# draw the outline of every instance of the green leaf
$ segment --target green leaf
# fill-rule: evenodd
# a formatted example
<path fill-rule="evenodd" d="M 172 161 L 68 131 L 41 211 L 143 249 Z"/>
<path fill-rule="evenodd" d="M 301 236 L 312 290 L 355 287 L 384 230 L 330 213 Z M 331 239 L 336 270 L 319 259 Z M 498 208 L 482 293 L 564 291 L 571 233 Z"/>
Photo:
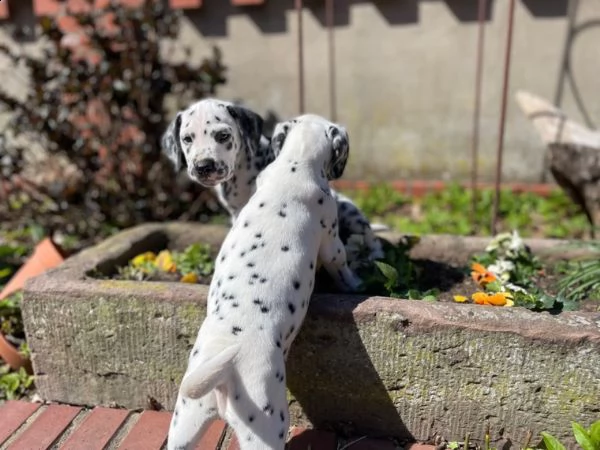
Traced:
<path fill-rule="evenodd" d="M 560 442 L 560 441 L 550 434 L 546 432 L 541 432 L 542 437 L 547 450 L 566 450 L 565 446 L 561 443 Z"/>
<path fill-rule="evenodd" d="M 599 420 L 595 422 L 589 427 L 588 433 L 595 446 L 600 449 L 600 420 Z"/>
<path fill-rule="evenodd" d="M 580 424 L 576 422 L 572 422 L 572 427 L 574 436 L 576 440 L 583 449 L 584 450 L 597 450 L 596 446 L 595 446 L 587 432 Z"/>
<path fill-rule="evenodd" d="M 398 273 L 396 269 L 390 265 L 379 261 L 375 261 L 376 265 L 381 272 L 386 278 L 385 286 L 388 290 L 392 290 L 396 286 L 398 282 Z"/>
<path fill-rule="evenodd" d="M 7 268 L 0 269 L 0 279 L 8 277 L 12 273 L 12 269 L 7 267 Z"/>
<path fill-rule="evenodd" d="M 500 282 L 499 281 L 495 281 L 490 283 L 489 283 L 485 286 L 485 290 L 491 292 L 500 292 L 502 287 Z"/>

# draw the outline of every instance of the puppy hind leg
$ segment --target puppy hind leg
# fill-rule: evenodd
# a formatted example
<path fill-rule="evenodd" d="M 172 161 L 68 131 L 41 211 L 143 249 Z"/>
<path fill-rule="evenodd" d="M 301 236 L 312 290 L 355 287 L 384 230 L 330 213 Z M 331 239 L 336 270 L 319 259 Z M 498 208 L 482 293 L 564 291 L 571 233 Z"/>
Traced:
<path fill-rule="evenodd" d="M 284 358 L 282 354 L 277 365 L 281 369 L 275 373 L 267 368 L 259 376 L 245 377 L 234 380 L 228 389 L 227 407 L 225 414 L 225 418 L 235 433 L 239 443 L 240 450 L 284 450 L 289 426 L 289 415 L 284 372 Z"/>
<path fill-rule="evenodd" d="M 206 431 L 209 426 L 217 417 L 217 404 L 215 392 L 211 392 L 206 395 L 198 399 L 191 399 L 183 397 L 181 394 L 177 398 L 175 410 L 172 416 L 168 433 L 167 450 L 193 450 L 202 436 Z"/>

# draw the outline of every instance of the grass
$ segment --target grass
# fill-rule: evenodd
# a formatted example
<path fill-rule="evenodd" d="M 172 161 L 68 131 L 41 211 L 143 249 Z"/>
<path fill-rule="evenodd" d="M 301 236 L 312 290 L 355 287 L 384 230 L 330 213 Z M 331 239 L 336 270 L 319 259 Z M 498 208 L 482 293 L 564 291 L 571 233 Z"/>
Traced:
<path fill-rule="evenodd" d="M 411 198 L 396 191 L 386 183 L 372 186 L 368 191 L 345 191 L 344 193 L 354 200 L 371 221 L 383 223 L 403 233 L 421 235 L 425 234 L 490 235 L 491 216 L 494 194 L 492 190 L 486 189 L 479 191 L 474 224 L 471 218 L 472 192 L 455 183 L 442 191 L 428 193 L 421 198 Z M 569 238 L 579 239 L 589 233 L 590 226 L 585 216 L 575 204 L 561 191 L 557 189 L 547 197 L 542 197 L 532 193 L 516 193 L 506 190 L 501 193 L 499 209 L 499 231 L 510 231 L 516 228 L 523 237 Z"/>

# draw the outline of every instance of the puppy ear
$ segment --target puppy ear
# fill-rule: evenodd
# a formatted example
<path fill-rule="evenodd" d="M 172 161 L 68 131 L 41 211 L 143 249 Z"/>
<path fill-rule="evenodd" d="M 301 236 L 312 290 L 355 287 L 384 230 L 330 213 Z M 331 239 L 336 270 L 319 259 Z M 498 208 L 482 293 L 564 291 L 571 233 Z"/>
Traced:
<path fill-rule="evenodd" d="M 328 178 L 331 180 L 340 178 L 344 171 L 349 154 L 349 140 L 347 132 L 344 128 L 336 126 L 330 126 L 327 133 L 332 143 L 332 152 L 328 169 Z"/>
<path fill-rule="evenodd" d="M 241 136 L 251 153 L 255 153 L 259 148 L 263 127 L 263 120 L 261 116 L 254 112 L 246 108 L 235 105 L 229 105 L 226 107 L 228 112 L 235 121 L 240 132 Z"/>
<path fill-rule="evenodd" d="M 181 113 L 178 113 L 175 119 L 172 121 L 163 135 L 161 140 L 161 144 L 163 152 L 172 162 L 176 172 L 187 167 L 187 165 L 180 142 Z"/>
<path fill-rule="evenodd" d="M 271 141 L 271 147 L 273 154 L 276 159 L 279 154 L 285 142 L 285 140 L 292 126 L 291 121 L 286 121 L 277 124 L 274 129 L 273 135 Z"/>

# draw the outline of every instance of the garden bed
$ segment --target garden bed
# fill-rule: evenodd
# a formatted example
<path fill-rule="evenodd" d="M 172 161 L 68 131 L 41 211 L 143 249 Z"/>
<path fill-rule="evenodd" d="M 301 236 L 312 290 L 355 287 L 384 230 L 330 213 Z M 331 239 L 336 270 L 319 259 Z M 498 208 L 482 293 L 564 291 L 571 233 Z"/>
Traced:
<path fill-rule="evenodd" d="M 333 427 L 336 431 L 426 440 L 437 434 L 458 441 L 467 433 L 481 437 L 488 421 L 495 437 L 502 431 L 514 442 L 523 442 L 528 432 L 548 431 L 567 441 L 571 439 L 570 420 L 590 423 L 597 418 L 600 393 L 600 313 L 582 311 L 553 314 L 533 312 L 523 308 L 486 307 L 445 302 L 414 301 L 374 296 L 315 293 L 304 325 L 289 356 L 288 385 L 294 424 Z M 136 255 L 168 249 L 178 252 L 199 241 L 218 249 L 227 231 L 227 227 L 172 223 L 144 225 L 125 231 L 67 260 L 62 266 L 28 282 L 24 293 L 23 314 L 39 393 L 44 399 L 79 404 L 116 404 L 132 408 L 145 407 L 152 401 L 172 409 L 189 352 L 206 310 L 207 285 L 189 283 L 100 279 L 91 276 L 112 277 Z M 425 261 L 433 282 L 443 270 L 459 270 L 465 284 L 470 274 L 464 271 L 473 256 L 486 248 L 489 238 L 445 236 L 424 236 L 409 251 L 411 259 Z M 590 253 L 586 248 L 558 247 L 564 242 L 534 239 L 526 242 L 542 262 L 554 261 Z M 385 239 L 396 243 L 402 236 L 384 232 Z"/>

